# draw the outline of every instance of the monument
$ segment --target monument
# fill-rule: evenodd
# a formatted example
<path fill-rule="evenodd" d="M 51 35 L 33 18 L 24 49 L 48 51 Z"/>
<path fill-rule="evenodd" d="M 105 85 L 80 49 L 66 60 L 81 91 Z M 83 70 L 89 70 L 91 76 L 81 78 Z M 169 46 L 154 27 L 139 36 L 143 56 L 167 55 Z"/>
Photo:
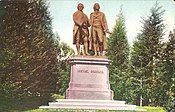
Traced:
<path fill-rule="evenodd" d="M 110 33 L 107 25 L 106 18 L 104 13 L 99 11 L 100 7 L 99 3 L 95 3 L 93 8 L 94 10 L 95 11 L 90 14 L 90 21 L 87 17 L 86 14 L 84 14 L 83 10 L 84 6 L 80 3 L 77 7 L 78 11 L 76 11 L 73 15 L 74 24 L 73 33 L 73 44 L 75 44 L 77 49 L 77 55 L 73 57 L 72 57 L 68 60 L 71 67 L 71 69 L 69 87 L 66 91 L 66 94 L 65 99 L 61 99 L 56 102 L 51 102 L 50 101 L 49 106 L 42 106 L 39 108 L 49 108 L 84 109 L 97 109 L 120 110 L 136 110 L 136 106 L 135 105 L 131 105 L 125 104 L 125 101 L 117 101 L 113 100 L 113 92 L 110 88 L 109 79 L 109 66 L 111 61 L 106 57 L 104 51 L 105 53 L 107 45 L 106 38 L 106 33 Z M 94 55 L 90 55 L 87 51 L 92 50 L 94 51 Z M 82 54 L 80 51 L 80 45 L 83 45 L 83 49 Z M 90 32 L 89 33 L 88 27 L 89 27 L 91 26 Z"/>
<path fill-rule="evenodd" d="M 98 3 L 94 4 L 94 8 L 93 6 L 94 11 L 90 16 L 90 22 L 87 17 L 83 12 L 83 8 L 84 8 L 83 4 L 79 3 L 77 7 L 78 11 L 76 11 L 73 15 L 74 24 L 73 37 L 73 44 L 76 44 L 77 52 L 77 56 L 73 57 L 69 59 L 69 62 L 71 66 L 71 78 L 70 82 L 69 87 L 66 92 L 66 99 L 78 99 L 99 100 L 112 100 L 113 96 L 113 92 L 110 89 L 109 81 L 108 79 L 109 75 L 108 70 L 110 62 L 111 61 L 106 58 L 98 58 L 94 56 L 100 55 L 102 55 L 104 48 L 106 49 L 105 33 L 108 31 L 109 32 L 106 20 L 104 13 L 100 12 L 99 9 L 100 7 Z M 88 50 L 90 50 L 87 48 L 93 48 L 95 54 L 93 56 L 89 56 Z M 80 44 L 83 44 L 84 49 L 83 50 L 82 56 L 80 56 Z M 89 36 L 89 34 L 88 26 L 91 26 L 91 31 Z M 97 49 L 99 49 L 99 52 L 97 52 Z"/>

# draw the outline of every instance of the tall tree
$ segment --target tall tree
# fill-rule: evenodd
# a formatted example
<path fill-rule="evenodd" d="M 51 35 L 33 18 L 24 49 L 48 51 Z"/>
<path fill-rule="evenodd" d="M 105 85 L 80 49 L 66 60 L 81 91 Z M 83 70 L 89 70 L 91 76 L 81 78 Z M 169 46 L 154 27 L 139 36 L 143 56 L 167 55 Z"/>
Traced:
<path fill-rule="evenodd" d="M 175 88 L 175 84 L 174 86 L 175 80 L 175 35 L 170 31 L 169 35 L 168 39 L 169 37 L 168 43 L 167 41 L 164 45 L 164 49 L 163 50 L 161 63 L 159 63 L 159 67 L 158 65 L 156 72 L 159 73 L 159 81 L 157 81 L 157 91 L 156 91 L 159 95 L 156 96 L 156 99 L 159 100 L 155 103 L 157 103 L 157 105 L 163 106 L 169 111 L 173 108 L 174 104 L 175 94 L 174 95 Z"/>
<path fill-rule="evenodd" d="M 158 80 L 159 74 L 155 72 L 157 64 L 158 64 L 161 57 L 161 50 L 163 45 L 162 45 L 161 41 L 163 34 L 164 36 L 164 32 L 165 24 L 164 26 L 162 15 L 163 15 L 165 10 L 162 10 L 162 7 L 157 4 L 159 3 L 157 3 L 150 9 L 151 15 L 149 16 L 145 19 L 143 19 L 143 26 L 140 34 L 138 34 L 137 39 L 134 43 L 131 54 L 132 71 L 131 73 L 133 88 L 135 92 L 136 96 L 135 96 L 137 104 L 140 103 L 142 106 L 142 99 L 144 105 L 150 105 L 148 104 L 156 105 L 156 101 L 155 96 L 156 96 L 155 91 L 157 87 L 157 83 L 156 83 Z"/>
<path fill-rule="evenodd" d="M 42 0 L 1 0 L 0 4 L 5 13 L 2 19 L 0 29 L 0 36 L 2 44 L 0 51 L 2 58 L 0 65 L 1 69 L 0 78 L 0 101 L 4 101 L 0 105 L 0 110 L 10 108 L 8 109 L 36 107 L 49 100 L 50 94 L 51 92 L 55 91 L 56 87 L 57 78 L 58 72 L 58 65 L 57 56 L 59 52 L 58 47 L 57 41 L 53 38 L 54 36 L 52 30 L 51 22 L 51 18 L 49 13 L 47 4 Z M 5 105 L 8 101 L 9 105 Z"/>
<path fill-rule="evenodd" d="M 126 100 L 128 96 L 128 70 L 127 72 L 128 68 L 129 52 L 129 47 L 126 34 L 125 22 L 124 17 L 122 13 L 122 11 L 121 10 L 117 17 L 116 23 L 113 29 L 113 31 L 109 38 L 108 39 L 108 46 L 107 55 L 110 60 L 112 60 L 112 62 L 110 66 L 110 82 L 112 89 L 114 92 L 114 99 Z"/>

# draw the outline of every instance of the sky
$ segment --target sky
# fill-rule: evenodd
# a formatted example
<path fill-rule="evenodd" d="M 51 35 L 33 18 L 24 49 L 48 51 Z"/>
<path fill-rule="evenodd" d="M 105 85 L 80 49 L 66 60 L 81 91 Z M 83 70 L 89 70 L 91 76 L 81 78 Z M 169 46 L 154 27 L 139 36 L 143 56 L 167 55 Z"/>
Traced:
<path fill-rule="evenodd" d="M 46 0 L 48 1 L 49 9 L 51 16 L 53 19 L 52 21 L 53 31 L 58 33 L 62 41 L 66 43 L 70 46 L 75 50 L 76 49 L 75 45 L 71 44 L 73 43 L 73 24 L 74 26 L 73 17 L 73 13 L 77 11 L 77 7 L 78 3 L 83 3 L 84 7 L 83 12 L 89 17 L 90 13 L 94 12 L 93 11 L 93 7 L 94 3 L 99 3 L 100 5 L 100 11 L 105 13 L 109 29 L 112 32 L 114 26 L 117 18 L 117 14 L 119 14 L 120 8 L 121 6 L 125 20 L 125 23 L 127 34 L 128 41 L 130 45 L 132 45 L 134 40 L 135 40 L 138 33 L 140 33 L 143 24 L 141 22 L 143 17 L 144 18 L 145 18 L 150 15 L 150 11 L 151 7 L 153 7 L 156 2 L 156 0 Z M 161 9 L 165 9 L 165 12 L 163 16 L 164 22 L 166 26 L 166 33 L 165 37 L 167 37 L 170 30 L 173 30 L 175 27 L 175 2 L 172 0 L 158 0 L 160 6 L 164 7 Z"/>

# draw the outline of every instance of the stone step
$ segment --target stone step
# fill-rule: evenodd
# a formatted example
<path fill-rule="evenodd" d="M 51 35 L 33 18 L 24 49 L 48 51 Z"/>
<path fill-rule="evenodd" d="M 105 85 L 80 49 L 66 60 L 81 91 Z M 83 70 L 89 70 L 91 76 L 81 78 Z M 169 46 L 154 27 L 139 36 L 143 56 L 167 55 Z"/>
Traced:
<path fill-rule="evenodd" d="M 57 104 L 62 105 L 73 105 L 71 104 L 76 105 L 103 105 L 101 106 L 108 105 L 112 105 L 110 106 L 114 105 L 112 106 L 119 105 L 125 105 L 125 101 L 121 101 L 107 100 L 80 100 L 66 99 L 61 99 L 63 100 L 59 99 L 61 100 L 57 100 L 57 102 L 52 102 L 48 104 L 51 105 L 59 105 Z"/>
<path fill-rule="evenodd" d="M 97 106 L 43 106 L 39 107 L 41 108 L 45 109 L 43 108 L 48 109 L 85 109 L 92 110 L 90 109 L 99 110 L 135 110 L 136 111 L 137 110 L 136 107 L 124 106 L 114 106 L 116 107 L 112 106 L 114 107 L 106 106 L 99 106 L 101 107 Z"/>
<path fill-rule="evenodd" d="M 42 106 L 39 108 L 46 108 L 50 109 L 48 108 L 55 109 L 99 109 L 99 110 L 103 109 L 108 110 L 136 110 L 136 105 L 131 105 L 125 104 L 125 101 L 121 101 L 109 100 L 79 100 L 75 99 L 77 100 L 71 99 L 61 99 L 57 100 L 57 102 L 49 102 L 49 106 Z"/>
<path fill-rule="evenodd" d="M 118 106 L 135 106 L 133 105 L 119 104 L 115 105 L 117 104 L 107 104 L 109 103 L 104 104 L 94 103 L 95 102 L 89 103 L 73 103 L 69 102 L 71 103 L 67 103 L 53 102 L 55 103 L 51 102 L 53 103 L 49 103 L 49 106 L 65 106 L 63 105 L 71 106 L 103 106 L 101 107 L 105 106 L 109 106 L 111 107 L 115 106 L 113 107 Z"/>
<path fill-rule="evenodd" d="M 56 101 L 60 103 L 75 103 L 73 104 L 83 103 L 84 104 L 93 103 L 98 104 L 96 103 L 101 104 L 113 104 L 117 105 L 121 104 L 125 104 L 125 101 L 109 100 L 86 100 L 82 99 L 84 100 L 77 99 L 79 100 L 75 99 L 57 99 Z"/>
<path fill-rule="evenodd" d="M 89 104 L 74 104 L 68 103 L 70 104 L 66 103 L 67 104 L 61 103 L 52 103 L 50 104 L 49 105 L 49 106 L 54 107 L 60 107 L 64 106 L 69 107 L 97 107 L 95 108 L 100 107 L 106 107 L 110 108 L 111 107 L 115 107 L 128 108 L 134 108 L 137 106 L 131 105 L 120 105 L 122 104 L 118 105 L 113 105 L 109 104 L 111 105 L 107 104 L 102 104 L 104 105 L 100 104 L 101 105 L 97 104 L 93 104 L 95 103 Z"/>

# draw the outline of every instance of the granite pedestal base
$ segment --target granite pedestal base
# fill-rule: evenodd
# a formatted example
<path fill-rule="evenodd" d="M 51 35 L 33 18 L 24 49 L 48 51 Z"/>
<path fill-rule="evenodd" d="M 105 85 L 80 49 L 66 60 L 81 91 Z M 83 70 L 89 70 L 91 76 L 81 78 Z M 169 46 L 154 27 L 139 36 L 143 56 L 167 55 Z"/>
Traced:
<path fill-rule="evenodd" d="M 106 58 L 95 58 L 88 56 L 84 57 L 74 57 L 69 59 L 69 62 L 71 66 L 71 75 L 70 80 L 69 87 L 66 91 L 66 99 L 79 99 L 96 100 L 112 100 L 113 98 L 113 91 L 110 90 L 109 79 L 109 71 L 108 69 L 110 62 L 111 61 Z"/>

